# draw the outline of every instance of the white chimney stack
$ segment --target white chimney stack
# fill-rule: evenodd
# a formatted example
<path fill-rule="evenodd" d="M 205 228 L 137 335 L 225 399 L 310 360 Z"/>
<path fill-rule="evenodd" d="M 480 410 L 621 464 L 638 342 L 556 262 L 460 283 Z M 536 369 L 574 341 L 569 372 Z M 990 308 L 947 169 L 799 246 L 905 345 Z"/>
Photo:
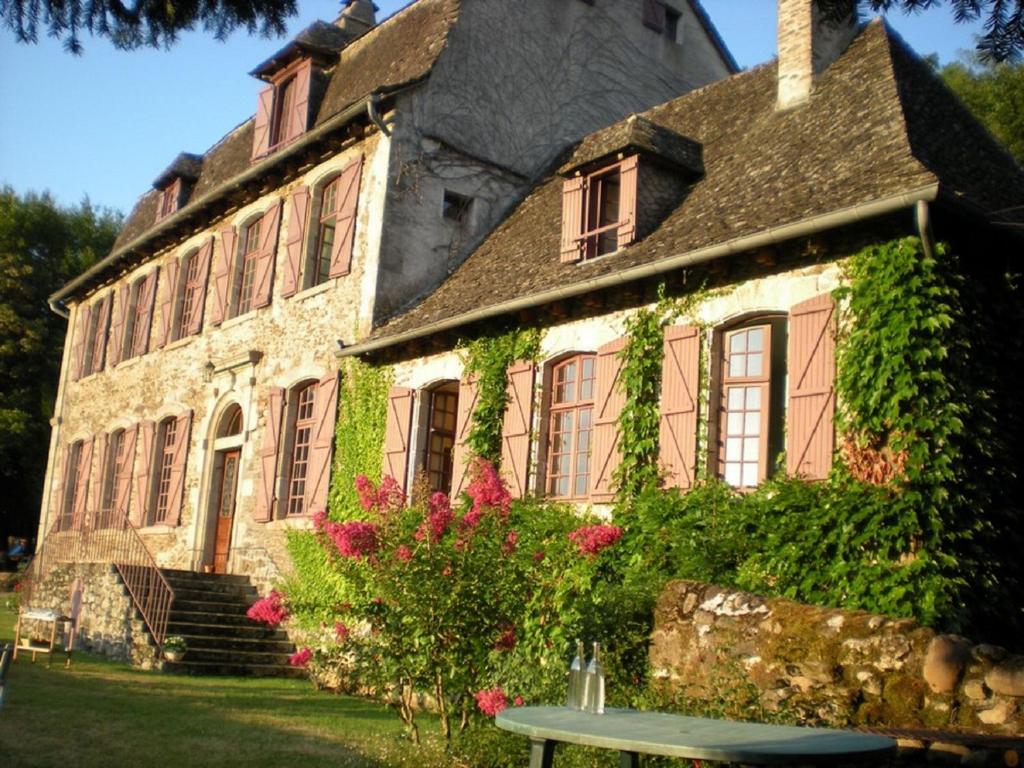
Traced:
<path fill-rule="evenodd" d="M 777 109 L 783 110 L 795 107 L 807 101 L 810 95 L 814 79 L 841 55 L 857 32 L 856 4 L 853 0 L 849 0 L 849 13 L 843 21 L 837 22 L 822 19 L 816 0 L 778 0 L 778 86 Z"/>

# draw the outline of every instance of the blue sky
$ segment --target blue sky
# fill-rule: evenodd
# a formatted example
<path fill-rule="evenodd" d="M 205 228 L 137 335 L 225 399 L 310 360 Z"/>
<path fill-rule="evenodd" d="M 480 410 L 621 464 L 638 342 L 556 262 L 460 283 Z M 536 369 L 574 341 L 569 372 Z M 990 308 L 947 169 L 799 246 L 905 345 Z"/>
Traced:
<path fill-rule="evenodd" d="M 283 45 L 287 38 L 269 39 L 237 33 L 222 43 L 200 32 L 185 35 L 169 50 L 116 51 L 106 41 L 84 37 L 85 53 L 78 58 L 65 53 L 58 42 L 44 37 L 37 45 L 18 45 L 9 29 L 0 29 L 0 184 L 9 184 L 20 192 L 50 190 L 61 203 L 76 203 L 87 194 L 94 204 L 127 211 L 180 150 L 201 153 L 253 113 L 259 83 L 246 73 Z M 759 64 L 775 55 L 775 0 L 702 0 L 705 7 L 741 67 Z M 912 17 L 896 12 L 888 20 L 920 54 L 936 52 L 944 63 L 956 57 L 958 49 L 971 48 L 980 25 L 956 25 L 948 8 L 943 6 Z M 335 0 L 299 0 L 299 15 L 288 25 L 291 36 L 317 18 L 333 21 L 341 5 Z M 380 19 L 407 3 L 403 0 L 378 0 Z"/>

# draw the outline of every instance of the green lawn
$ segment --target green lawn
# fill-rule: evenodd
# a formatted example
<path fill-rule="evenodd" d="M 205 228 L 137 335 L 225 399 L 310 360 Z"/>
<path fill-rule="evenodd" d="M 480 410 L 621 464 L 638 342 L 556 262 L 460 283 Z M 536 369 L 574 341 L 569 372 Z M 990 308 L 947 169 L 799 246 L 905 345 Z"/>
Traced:
<path fill-rule="evenodd" d="M 425 716 L 420 726 L 425 743 L 418 749 L 403 738 L 397 716 L 374 702 L 314 691 L 308 681 L 189 677 L 139 671 L 129 666 L 77 653 L 69 670 L 64 668 L 60 654 L 48 670 L 43 656 L 34 665 L 28 656 L 19 656 L 9 671 L 7 703 L 0 713 L 0 767 L 53 766 L 76 768 L 227 766 L 286 766 L 293 768 L 308 766 L 415 766 L 419 768 L 453 765 L 433 735 L 435 723 Z M 13 639 L 15 613 L 6 606 L 6 595 L 0 595 L 0 642 Z"/>

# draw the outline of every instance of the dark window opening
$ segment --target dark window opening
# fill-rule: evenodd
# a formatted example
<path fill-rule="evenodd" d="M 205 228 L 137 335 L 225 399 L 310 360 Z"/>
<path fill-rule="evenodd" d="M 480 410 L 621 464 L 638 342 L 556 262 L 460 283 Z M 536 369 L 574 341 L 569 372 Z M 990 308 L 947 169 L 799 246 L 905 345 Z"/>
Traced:
<path fill-rule="evenodd" d="M 620 224 L 620 170 L 618 166 L 610 171 L 590 177 L 588 181 L 585 196 L 584 218 L 585 259 L 615 252 L 618 247 L 618 228 Z"/>
<path fill-rule="evenodd" d="M 273 117 L 271 126 L 270 143 L 272 147 L 284 140 L 287 128 L 287 123 L 293 107 L 295 96 L 295 89 L 296 81 L 295 77 L 290 77 L 278 86 L 275 92 Z"/>
<path fill-rule="evenodd" d="M 457 223 L 465 223 L 468 219 L 470 209 L 472 202 L 472 198 L 449 190 L 445 190 L 444 194 L 442 210 L 442 215 L 444 219 Z"/>
<path fill-rule="evenodd" d="M 663 32 L 665 37 L 674 42 L 678 42 L 678 31 L 681 18 L 681 13 L 670 6 L 666 6 L 665 11 L 665 24 Z"/>
<path fill-rule="evenodd" d="M 429 391 L 428 423 L 427 438 L 424 455 L 424 468 L 429 480 L 431 490 L 450 493 L 453 473 L 453 455 L 456 433 L 456 424 L 458 400 L 458 382 L 450 382 Z"/>

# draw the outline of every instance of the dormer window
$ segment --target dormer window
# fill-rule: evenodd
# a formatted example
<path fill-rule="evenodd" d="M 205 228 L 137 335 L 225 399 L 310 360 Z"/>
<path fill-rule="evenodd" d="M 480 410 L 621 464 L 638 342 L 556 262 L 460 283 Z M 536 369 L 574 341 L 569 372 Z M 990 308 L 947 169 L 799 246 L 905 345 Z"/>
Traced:
<path fill-rule="evenodd" d="M 175 178 L 173 181 L 161 190 L 156 220 L 160 221 L 174 213 L 179 209 L 182 196 L 182 189 L 183 187 L 181 178 Z"/>
<path fill-rule="evenodd" d="M 659 0 L 643 0 L 643 25 L 674 42 L 678 41 L 678 31 L 681 18 L 680 12 L 671 6 Z"/>
<path fill-rule="evenodd" d="M 253 159 L 259 159 L 276 149 L 296 139 L 306 132 L 309 120 L 312 73 L 312 59 L 300 58 L 267 78 L 269 85 L 260 92 L 255 120 L 253 142 Z"/>
<path fill-rule="evenodd" d="M 561 261 L 572 262 L 610 254 L 632 242 L 636 232 L 636 211 L 638 158 L 634 155 L 603 166 L 586 174 L 581 174 L 565 180 L 563 191 L 563 217 Z"/>

